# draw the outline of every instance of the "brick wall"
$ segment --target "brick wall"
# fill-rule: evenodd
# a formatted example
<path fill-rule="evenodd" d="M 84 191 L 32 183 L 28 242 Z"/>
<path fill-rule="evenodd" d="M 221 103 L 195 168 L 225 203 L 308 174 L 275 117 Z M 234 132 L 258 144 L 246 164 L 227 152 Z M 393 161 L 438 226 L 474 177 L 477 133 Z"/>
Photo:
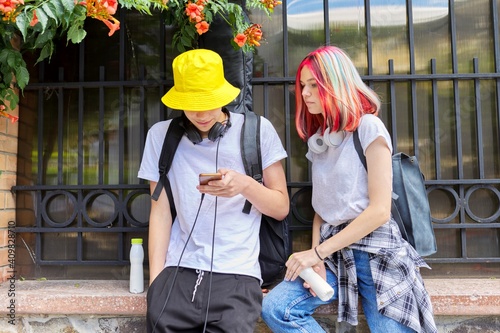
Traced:
<path fill-rule="evenodd" d="M 0 117 L 0 282 L 4 282 L 12 276 L 13 272 L 15 256 L 15 233 L 14 229 L 15 225 L 15 197 L 11 190 L 12 186 L 16 185 L 17 159 L 18 131 L 18 123 L 12 123 L 8 118 Z M 10 112 L 10 114 L 18 116 L 18 108 Z"/>

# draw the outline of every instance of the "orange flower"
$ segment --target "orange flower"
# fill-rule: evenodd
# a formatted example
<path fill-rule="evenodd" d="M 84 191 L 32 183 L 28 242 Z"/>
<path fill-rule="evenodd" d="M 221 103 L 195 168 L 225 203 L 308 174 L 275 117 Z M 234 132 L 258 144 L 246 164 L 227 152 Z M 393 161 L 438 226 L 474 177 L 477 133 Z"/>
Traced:
<path fill-rule="evenodd" d="M 107 11 L 109 15 L 114 15 L 116 12 L 118 6 L 118 2 L 115 0 L 103 0 L 105 1 L 100 0 L 103 2 L 103 7 L 106 8 Z"/>
<path fill-rule="evenodd" d="M 235 36 L 234 41 L 240 48 L 244 46 L 247 40 L 247 39 L 246 35 L 242 33 L 239 33 Z"/>
<path fill-rule="evenodd" d="M 273 11 L 275 7 L 276 7 L 281 4 L 282 4 L 282 1 L 270 0 L 261 0 L 260 2 L 268 9 L 271 11 Z"/>
<path fill-rule="evenodd" d="M 209 24 L 205 21 L 198 22 L 195 26 L 199 35 L 203 35 L 202 34 L 207 32 L 209 28 Z"/>
<path fill-rule="evenodd" d="M 5 105 L 0 105 L 0 116 L 2 116 L 10 119 L 11 121 L 11 123 L 16 123 L 14 122 L 18 121 L 19 117 L 17 116 L 12 115 L 6 112 L 5 109 L 6 109 Z"/>
<path fill-rule="evenodd" d="M 0 0 L 0 14 L 4 14 L 2 19 L 6 21 L 10 21 L 14 22 L 17 14 L 15 8 L 19 5 L 24 5 L 24 1 L 22 0 Z"/>
<path fill-rule="evenodd" d="M 39 21 L 36 13 L 36 10 L 33 10 L 33 17 L 30 23 L 31 28 L 32 27 L 36 25 Z"/>
<path fill-rule="evenodd" d="M 5 14 L 7 14 L 15 10 L 15 9 L 19 4 L 23 5 L 25 1 L 21 0 L 0 0 L 0 11 L 4 13 Z"/>
<path fill-rule="evenodd" d="M 259 40 L 260 41 L 262 37 L 262 34 L 261 25 L 257 24 L 254 24 L 247 28 L 244 32 L 248 39 L 247 43 L 251 46 L 260 46 Z"/>
<path fill-rule="evenodd" d="M 189 2 L 186 6 L 185 12 L 191 22 L 200 22 L 203 20 L 204 16 L 202 12 L 204 8 L 203 4 L 199 5 L 194 3 Z"/>
<path fill-rule="evenodd" d="M 110 20 L 102 20 L 103 22 L 110 30 L 108 34 L 108 36 L 112 36 L 113 35 L 115 31 L 120 29 L 120 22 L 114 18 L 112 17 L 111 16 Z M 113 22 L 110 21 L 112 20 Z"/>
<path fill-rule="evenodd" d="M 90 16 L 97 19 L 97 16 L 108 17 L 115 14 L 119 3 L 115 0 L 91 0 L 89 1 L 81 1 L 79 4 L 87 7 L 87 16 Z"/>
<path fill-rule="evenodd" d="M 120 29 L 120 23 L 117 19 L 112 16 L 116 11 L 118 4 L 116 0 L 89 0 L 80 2 L 80 4 L 86 6 L 87 10 L 87 16 L 100 20 L 110 29 L 108 35 L 112 36 L 116 30 Z"/>

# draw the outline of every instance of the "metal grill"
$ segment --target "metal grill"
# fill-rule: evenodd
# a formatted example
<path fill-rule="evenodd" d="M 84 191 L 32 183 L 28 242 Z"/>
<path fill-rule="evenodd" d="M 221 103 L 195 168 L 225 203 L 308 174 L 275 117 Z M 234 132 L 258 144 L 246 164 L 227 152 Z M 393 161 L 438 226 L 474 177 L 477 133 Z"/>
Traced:
<path fill-rule="evenodd" d="M 125 97 L 129 88 L 135 89 L 139 96 L 136 110 L 139 114 L 139 151 L 137 156 L 141 156 L 146 134 L 146 94 L 152 89 L 160 96 L 173 84 L 169 77 L 148 79 L 143 66 L 139 66 L 137 79 L 126 79 L 125 58 L 128 32 L 120 29 L 118 80 L 106 80 L 106 69 L 100 66 L 98 81 L 86 81 L 83 55 L 87 46 L 83 43 L 77 47 L 80 57 L 78 80 L 66 82 L 63 69 L 59 70 L 59 81 L 45 81 L 45 63 L 39 65 L 38 82 L 30 84 L 26 90 L 38 98 L 38 134 L 36 151 L 39 157 L 44 155 L 44 99 L 47 91 L 57 92 L 58 133 L 64 133 L 64 96 L 70 91 L 77 96 L 78 129 L 76 185 L 67 185 L 64 180 L 63 159 L 65 149 L 62 134 L 57 138 L 58 170 L 57 184 L 48 184 L 39 171 L 35 185 L 20 185 L 12 188 L 19 193 L 30 193 L 34 199 L 35 225 L 17 227 L 18 233 L 33 233 L 36 237 L 33 253 L 37 265 L 128 265 L 125 241 L 128 233 L 146 233 L 148 221 L 132 215 L 130 208 L 138 201 L 140 205 L 148 200 L 149 186 L 143 183 L 131 184 L 124 173 L 126 133 L 123 129 L 126 116 Z M 485 174 L 484 138 L 481 115 L 482 82 L 493 82 L 496 105 L 496 130 L 500 129 L 500 45 L 497 0 L 490 1 L 494 41 L 494 71 L 488 73 L 480 72 L 478 59 L 471 59 L 474 69 L 472 73 L 459 73 L 457 59 L 456 26 L 453 1 L 449 1 L 451 26 L 452 72 L 448 74 L 437 73 L 435 59 L 430 59 L 431 74 L 419 74 L 415 70 L 413 25 L 408 25 L 409 73 L 403 74 L 395 73 L 393 60 L 388 62 L 388 75 L 373 74 L 372 33 L 370 26 L 370 0 L 364 1 L 367 41 L 367 74 L 362 76 L 363 80 L 372 86 L 383 86 L 387 92 L 386 99 L 394 102 L 398 97 L 398 84 L 408 85 L 410 100 L 410 118 L 413 125 L 411 144 L 403 145 L 420 158 L 420 143 L 417 98 L 418 84 L 430 85 L 433 125 L 429 130 L 433 135 L 430 172 L 433 176 L 426 180 L 427 190 L 433 204 L 433 196 L 437 193 L 451 199 L 449 215 L 433 216 L 435 230 L 454 229 L 460 234 L 460 255 L 449 257 L 432 256 L 426 260 L 436 263 L 485 263 L 500 262 L 500 255 L 469 257 L 467 249 L 467 231 L 477 229 L 491 229 L 498 234 L 500 229 L 500 181 L 497 170 L 495 177 Z M 456 148 L 457 175 L 452 179 L 443 177 L 441 168 L 440 117 L 438 86 L 441 81 L 452 85 L 454 114 L 452 118 L 456 131 L 453 138 Z M 82 140 L 84 135 L 85 95 L 91 88 L 98 91 L 97 113 L 99 170 L 94 184 L 85 184 L 83 168 L 85 155 Z M 106 181 L 102 166 L 106 141 L 104 137 L 105 91 L 110 88 L 118 90 L 117 110 L 118 174 L 115 184 Z M 469 177 L 464 174 L 464 153 L 462 149 L 462 128 L 464 124 L 460 114 L 461 98 L 459 86 L 464 82 L 472 85 L 471 106 L 477 110 L 474 131 L 476 136 L 478 177 Z M 291 200 L 292 234 L 300 233 L 311 229 L 311 209 L 308 204 L 310 193 L 310 181 L 292 181 L 292 163 L 288 158 L 285 164 Z M 263 92 L 257 103 L 263 105 L 262 116 L 271 117 L 270 102 L 271 88 L 280 87 L 285 92 L 293 90 L 295 78 L 291 76 L 276 77 L 269 75 L 265 62 L 262 75 L 253 79 L 252 85 Z M 76 235 L 76 253 L 69 259 L 44 259 L 44 234 L 65 233 Z M 88 233 L 117 234 L 115 259 L 85 259 L 85 238 Z M 283 136 L 285 147 L 289 152 L 294 151 L 293 123 L 289 114 L 293 107 L 293 95 L 285 93 L 282 107 L 285 111 Z M 398 150 L 398 114 L 395 103 L 388 103 L 384 121 L 392 134 L 394 150 Z M 489 217 L 476 214 L 477 203 L 472 199 L 481 190 L 498 202 Z M 283 30 L 284 72 L 289 73 L 289 52 L 287 24 L 287 8 L 283 6 Z M 95 200 L 102 200 L 110 207 L 103 216 L 93 217 L 96 213 L 89 210 Z M 67 203 L 63 217 L 53 216 L 51 205 L 62 200 Z M 329 24 L 325 24 L 324 34 L 325 44 L 332 43 Z M 171 116 L 159 105 L 157 119 L 162 120 Z M 412 0 L 407 0 L 407 19 L 412 22 Z M 324 0 L 324 21 L 329 22 L 329 2 Z M 159 23 L 158 39 L 165 41 L 165 28 Z M 46 166 L 40 157 L 36 167 L 41 172 Z M 165 74 L 166 61 L 160 61 L 160 71 Z M 165 49 L 159 51 L 160 59 L 166 59 Z M 127 15 L 123 11 L 120 20 L 126 23 Z M 498 157 L 499 143 L 495 142 L 494 147 Z"/>

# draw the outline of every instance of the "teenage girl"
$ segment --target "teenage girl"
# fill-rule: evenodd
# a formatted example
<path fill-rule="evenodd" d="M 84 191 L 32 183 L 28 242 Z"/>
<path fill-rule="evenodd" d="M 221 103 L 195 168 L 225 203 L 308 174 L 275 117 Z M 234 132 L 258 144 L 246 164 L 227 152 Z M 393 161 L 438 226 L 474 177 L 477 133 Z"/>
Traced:
<path fill-rule="evenodd" d="M 287 268 L 285 279 L 264 297 L 262 317 L 273 332 L 324 332 L 312 315 L 317 307 L 338 299 L 338 321 L 345 321 L 353 325 L 358 323 L 358 298 L 360 297 L 364 315 L 372 333 L 423 332 L 437 332 L 433 317 L 432 306 L 419 271 L 420 267 L 429 267 L 413 248 L 403 239 L 396 223 L 391 216 L 392 169 L 391 160 L 392 149 L 390 136 L 383 123 L 377 116 L 380 106 L 380 99 L 361 79 L 353 63 L 344 51 L 336 47 L 326 46 L 312 52 L 299 64 L 296 80 L 296 126 L 299 136 L 308 142 L 309 149 L 306 156 L 312 163 L 312 206 L 315 212 L 312 229 L 312 249 L 293 253 L 286 264 Z M 297 278 L 300 272 L 310 266 L 332 286 L 335 292 L 329 301 L 321 301 L 301 278 Z M 360 160 L 353 143 L 353 132 L 357 129 L 367 163 L 368 173 Z"/>

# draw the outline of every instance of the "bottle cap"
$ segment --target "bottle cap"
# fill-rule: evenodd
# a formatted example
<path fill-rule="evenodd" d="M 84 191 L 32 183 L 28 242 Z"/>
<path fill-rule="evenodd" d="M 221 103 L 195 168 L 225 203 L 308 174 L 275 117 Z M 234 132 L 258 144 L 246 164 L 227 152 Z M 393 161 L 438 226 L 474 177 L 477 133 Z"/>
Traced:
<path fill-rule="evenodd" d="M 143 244 L 143 239 L 141 238 L 132 238 L 131 240 L 131 244 Z"/>

